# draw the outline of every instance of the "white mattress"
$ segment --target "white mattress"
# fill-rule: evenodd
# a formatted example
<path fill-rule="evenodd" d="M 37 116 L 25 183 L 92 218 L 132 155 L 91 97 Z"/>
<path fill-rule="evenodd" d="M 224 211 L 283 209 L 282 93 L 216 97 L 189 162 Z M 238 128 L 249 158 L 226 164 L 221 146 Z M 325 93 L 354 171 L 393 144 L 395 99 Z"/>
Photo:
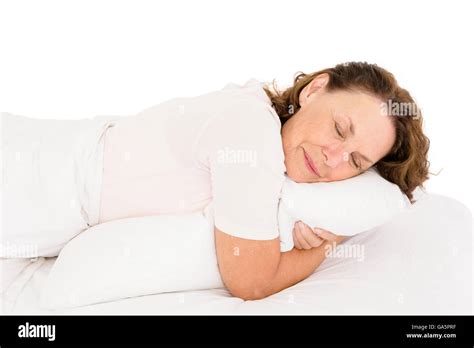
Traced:
<path fill-rule="evenodd" d="M 472 314 L 472 213 L 460 203 L 448 197 L 418 192 L 419 201 L 403 217 L 389 222 L 382 227 L 353 237 L 345 242 L 346 246 L 364 246 L 364 261 L 359 261 L 355 258 L 329 258 L 307 279 L 270 297 L 256 301 L 245 301 L 231 296 L 226 289 L 216 289 L 158 294 L 137 297 L 60 311 L 50 311 L 39 308 L 39 295 L 49 272 L 57 258 L 41 258 L 31 261 L 27 259 L 0 259 L 1 273 L 2 309 L 3 314 L 212 314 Z"/>

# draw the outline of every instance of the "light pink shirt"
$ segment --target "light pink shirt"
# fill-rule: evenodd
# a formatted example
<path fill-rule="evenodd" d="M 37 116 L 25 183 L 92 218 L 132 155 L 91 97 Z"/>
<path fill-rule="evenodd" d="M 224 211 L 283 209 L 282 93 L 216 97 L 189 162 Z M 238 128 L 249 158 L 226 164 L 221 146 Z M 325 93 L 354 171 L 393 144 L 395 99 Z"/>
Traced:
<path fill-rule="evenodd" d="M 281 123 L 259 81 L 251 79 L 243 86 L 229 84 L 221 90 L 190 98 L 175 98 L 146 109 L 135 116 L 119 119 L 114 126 L 108 129 L 105 139 L 103 183 L 101 199 L 100 223 L 120 218 L 202 211 L 212 201 L 214 209 L 215 226 L 225 233 L 242 238 L 261 240 L 278 238 L 277 208 L 285 175 L 284 157 L 281 138 Z"/>

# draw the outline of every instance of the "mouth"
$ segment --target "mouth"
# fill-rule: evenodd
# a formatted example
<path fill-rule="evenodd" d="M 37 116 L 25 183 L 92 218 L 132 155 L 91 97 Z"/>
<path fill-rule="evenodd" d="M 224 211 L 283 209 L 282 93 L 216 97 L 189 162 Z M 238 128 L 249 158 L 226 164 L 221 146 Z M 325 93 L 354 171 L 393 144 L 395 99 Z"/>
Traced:
<path fill-rule="evenodd" d="M 309 171 L 318 176 L 319 178 L 320 176 L 319 171 L 310 157 L 306 152 L 303 148 L 303 150 L 305 159 L 305 164 Z"/>

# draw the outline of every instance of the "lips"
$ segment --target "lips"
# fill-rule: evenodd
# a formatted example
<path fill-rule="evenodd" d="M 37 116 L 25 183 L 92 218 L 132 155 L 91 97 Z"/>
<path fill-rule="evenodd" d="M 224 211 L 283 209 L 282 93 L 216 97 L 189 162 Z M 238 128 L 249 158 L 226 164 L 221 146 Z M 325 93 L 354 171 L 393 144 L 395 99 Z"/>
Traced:
<path fill-rule="evenodd" d="M 314 163 L 310 157 L 303 148 L 304 153 L 305 161 L 308 168 L 309 169 L 314 173 L 312 174 L 318 175 L 316 176 L 320 177 L 320 175 Z"/>

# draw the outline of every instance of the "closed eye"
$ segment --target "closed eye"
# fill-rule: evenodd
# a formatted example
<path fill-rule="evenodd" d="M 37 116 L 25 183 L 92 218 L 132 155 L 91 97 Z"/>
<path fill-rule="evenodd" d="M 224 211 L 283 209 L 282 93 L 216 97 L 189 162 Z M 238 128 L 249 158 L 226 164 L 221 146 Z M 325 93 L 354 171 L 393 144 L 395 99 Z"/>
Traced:
<path fill-rule="evenodd" d="M 362 168 L 360 163 L 356 163 L 356 162 L 353 155 L 352 154 L 351 158 L 354 165 L 358 170 L 361 170 Z"/>
<path fill-rule="evenodd" d="M 335 129 L 337 133 L 340 137 L 344 139 L 344 137 L 341 130 L 340 129 L 339 124 L 336 122 L 334 122 Z M 362 168 L 361 164 L 355 161 L 354 157 L 352 154 L 351 157 L 352 162 L 356 169 L 358 169 L 360 171 Z"/>
<path fill-rule="evenodd" d="M 333 124 L 335 125 L 335 129 L 338 135 L 342 138 L 343 138 L 343 136 L 342 131 L 341 131 L 338 123 L 336 122 Z"/>

